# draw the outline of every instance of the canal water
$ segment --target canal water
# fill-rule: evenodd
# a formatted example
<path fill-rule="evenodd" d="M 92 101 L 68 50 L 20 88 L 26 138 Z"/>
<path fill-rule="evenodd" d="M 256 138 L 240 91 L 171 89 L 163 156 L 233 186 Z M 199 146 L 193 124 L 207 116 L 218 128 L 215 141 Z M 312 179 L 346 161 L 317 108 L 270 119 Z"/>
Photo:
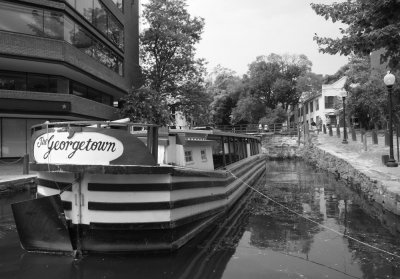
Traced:
<path fill-rule="evenodd" d="M 0 279 L 14 278 L 23 279 L 39 278 L 80 279 L 120 278 L 180 278 L 216 278 L 242 279 L 264 278 L 400 278 L 400 260 L 395 256 L 400 254 L 400 242 L 394 226 L 399 219 L 386 213 L 380 221 L 369 216 L 379 211 L 379 207 L 365 203 L 357 193 L 352 191 L 340 181 L 324 172 L 319 172 L 300 161 L 271 161 L 266 163 L 267 173 L 256 186 L 258 192 L 253 192 L 241 206 L 236 208 L 211 228 L 176 252 L 163 254 L 131 255 L 86 255 L 80 261 L 64 256 L 26 253 L 20 248 L 18 237 L 10 207 L 11 203 L 33 197 L 34 193 L 26 192 L 0 197 Z"/>

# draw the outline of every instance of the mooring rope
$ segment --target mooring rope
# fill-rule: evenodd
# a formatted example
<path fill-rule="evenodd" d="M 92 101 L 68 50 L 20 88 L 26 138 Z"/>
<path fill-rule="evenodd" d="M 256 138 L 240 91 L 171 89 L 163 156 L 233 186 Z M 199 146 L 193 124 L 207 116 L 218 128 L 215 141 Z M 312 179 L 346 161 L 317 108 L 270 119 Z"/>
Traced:
<path fill-rule="evenodd" d="M 311 222 L 325 229 L 335 233 L 341 236 L 355 241 L 361 244 L 381 252 L 392 256 L 396 258 L 400 259 L 400 256 L 396 254 L 390 252 L 379 248 L 350 236 L 333 229 L 325 225 L 319 223 L 311 219 L 304 216 L 293 210 L 289 208 L 283 204 L 269 197 L 263 193 L 256 189 L 228 170 L 226 171 L 231 174 L 234 178 L 239 180 L 246 185 L 246 186 L 270 201 L 282 207 L 298 216 Z"/>

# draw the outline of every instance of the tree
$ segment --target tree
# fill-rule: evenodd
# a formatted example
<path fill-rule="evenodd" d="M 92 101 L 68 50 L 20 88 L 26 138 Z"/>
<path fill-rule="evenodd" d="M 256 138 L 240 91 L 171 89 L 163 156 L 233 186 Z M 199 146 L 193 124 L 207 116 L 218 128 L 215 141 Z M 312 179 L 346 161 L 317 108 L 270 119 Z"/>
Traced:
<path fill-rule="evenodd" d="M 347 71 L 344 73 L 348 78 L 345 85 L 345 89 L 349 92 L 348 103 L 348 108 L 349 114 L 358 117 L 359 121 L 364 128 L 373 128 L 374 126 L 385 127 L 387 123 L 388 111 L 388 95 L 386 87 L 383 81 L 383 77 L 386 73 L 382 70 L 372 69 L 369 56 L 365 56 L 361 57 L 357 56 L 352 56 L 347 65 Z M 394 95 L 399 94 L 399 85 L 394 85 Z"/>
<path fill-rule="evenodd" d="M 344 2 L 329 4 L 311 4 L 312 9 L 319 15 L 325 17 L 326 20 L 330 19 L 334 22 L 341 22 L 349 27 L 340 29 L 342 37 L 334 39 L 333 38 L 319 37 L 316 33 L 314 38 L 323 53 L 348 55 L 353 54 L 360 56 L 369 55 L 372 51 L 379 50 L 385 50 L 381 56 L 381 62 L 389 61 L 389 66 L 393 68 L 399 67 L 400 59 L 400 35 L 399 31 L 400 25 L 400 1 L 396 0 L 386 0 L 382 1 L 370 0 L 348 0 Z"/>
<path fill-rule="evenodd" d="M 207 107 L 212 99 L 205 93 L 204 82 L 205 69 L 203 59 L 194 59 L 195 51 L 195 44 L 200 41 L 204 23 L 203 18 L 191 17 L 186 8 L 185 0 L 150 0 L 144 7 L 143 16 L 145 29 L 140 35 L 140 55 L 142 62 L 142 71 L 143 88 L 132 90 L 127 97 L 123 100 L 126 106 L 121 111 L 122 115 L 127 115 L 148 121 L 152 120 L 154 124 L 169 125 L 173 120 L 167 111 L 180 111 L 189 120 L 195 121 L 208 114 Z M 140 100 L 150 102 L 147 104 L 140 104 Z M 153 114 L 148 108 L 156 109 Z M 148 93 L 151 98 L 144 95 Z"/>
<path fill-rule="evenodd" d="M 141 50 L 142 68 L 147 81 L 146 85 L 160 93 L 169 95 L 173 97 L 179 94 L 179 89 L 190 81 L 199 79 L 203 73 L 203 60 L 194 58 L 195 52 L 195 44 L 200 41 L 204 25 L 204 19 L 196 17 L 191 17 L 186 8 L 185 0 L 150 0 L 148 4 L 143 5 L 144 7 L 143 17 L 147 27 L 140 36 Z"/>
<path fill-rule="evenodd" d="M 306 99 L 310 98 L 315 96 L 321 92 L 323 77 L 322 75 L 316 74 L 312 72 L 306 72 L 297 79 L 296 84 L 296 89 L 297 91 L 302 93 L 302 96 Z"/>
<path fill-rule="evenodd" d="M 232 118 L 231 120 L 232 124 L 251 123 L 258 123 L 258 120 L 265 115 L 265 106 L 261 103 L 255 98 L 251 96 L 240 99 L 236 105 L 233 109 L 231 114 Z"/>
<path fill-rule="evenodd" d="M 297 104 L 302 92 L 297 91 L 297 78 L 311 71 L 312 62 L 304 55 L 283 55 L 271 54 L 268 56 L 259 56 L 255 61 L 250 64 L 248 73 L 249 79 L 249 86 L 253 95 L 266 106 L 272 109 L 276 108 L 277 104 L 281 104 L 285 110 L 291 105 L 293 106 Z"/>
<path fill-rule="evenodd" d="M 242 81 L 239 77 L 235 75 L 235 72 L 231 70 L 218 65 L 212 72 L 209 76 L 209 80 L 207 86 L 207 91 L 210 97 L 212 95 L 213 100 L 211 104 L 211 108 L 212 122 L 217 125 L 227 125 L 231 124 L 231 117 L 232 111 L 236 105 L 239 99 L 241 94 L 244 90 Z"/>
<path fill-rule="evenodd" d="M 134 89 L 122 99 L 123 106 L 120 110 L 121 117 L 128 117 L 135 122 L 155 124 L 162 125 L 166 125 L 170 124 L 171 120 L 170 113 L 167 102 L 162 98 L 160 94 L 154 90 L 147 88 L 141 88 L 139 89 Z"/>

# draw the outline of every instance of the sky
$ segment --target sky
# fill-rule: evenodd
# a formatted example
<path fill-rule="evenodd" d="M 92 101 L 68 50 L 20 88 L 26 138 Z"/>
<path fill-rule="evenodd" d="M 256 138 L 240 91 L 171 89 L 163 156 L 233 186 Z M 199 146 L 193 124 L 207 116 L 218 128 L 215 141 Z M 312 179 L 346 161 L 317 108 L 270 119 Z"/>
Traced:
<path fill-rule="evenodd" d="M 318 3 L 329 4 L 343 0 L 216 0 L 186 0 L 188 10 L 191 15 L 205 18 L 205 25 L 201 40 L 197 46 L 196 57 L 203 58 L 208 62 L 207 69 L 210 73 L 218 65 L 233 70 L 240 76 L 246 73 L 251 62 L 255 61 L 257 56 L 273 54 L 305 54 L 313 64 L 312 71 L 317 74 L 333 74 L 342 66 L 346 64 L 348 60 L 346 56 L 323 54 L 318 51 L 318 46 L 313 39 L 314 34 L 335 38 L 340 36 L 339 27 L 345 26 L 327 21 L 322 17 L 317 15 L 310 7 L 310 3 Z M 142 4 L 147 3 L 147 0 L 141 0 Z"/>
<path fill-rule="evenodd" d="M 217 64 L 235 71 L 240 76 L 247 72 L 249 64 L 255 60 L 257 56 L 273 53 L 280 54 L 305 54 L 313 63 L 312 72 L 319 74 L 333 74 L 342 66 L 347 63 L 347 56 L 333 55 L 319 53 L 317 44 L 313 39 L 314 34 L 335 38 L 340 36 L 339 28 L 344 26 L 327 21 L 322 17 L 317 15 L 310 7 L 310 3 L 321 3 L 328 4 L 341 1 L 334 0 L 209 0 L 187 0 L 189 14 L 193 16 L 199 16 L 205 19 L 205 26 L 201 41 L 197 46 L 197 57 L 205 58 L 208 62 L 207 70 L 211 71 Z"/>

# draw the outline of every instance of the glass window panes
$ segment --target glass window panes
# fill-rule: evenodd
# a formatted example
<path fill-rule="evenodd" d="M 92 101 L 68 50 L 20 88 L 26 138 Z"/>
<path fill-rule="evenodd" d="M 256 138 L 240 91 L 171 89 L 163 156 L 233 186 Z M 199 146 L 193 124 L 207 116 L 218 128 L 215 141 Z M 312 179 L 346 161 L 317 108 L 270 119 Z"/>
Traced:
<path fill-rule="evenodd" d="M 86 98 L 87 96 L 87 87 L 81 84 L 74 82 L 73 81 L 72 88 L 72 94 L 78 96 Z"/>
<path fill-rule="evenodd" d="M 102 98 L 101 93 L 97 91 L 90 88 L 88 88 L 87 98 L 94 101 L 102 103 L 100 102 L 102 102 Z"/>
<path fill-rule="evenodd" d="M 86 30 L 80 27 L 75 27 L 75 33 L 73 43 L 73 45 L 87 54 L 91 56 L 93 55 L 93 39 L 88 33 Z"/>
<path fill-rule="evenodd" d="M 29 74 L 27 77 L 27 89 L 28 91 L 39 92 L 48 92 L 48 76 L 42 75 Z"/>
<path fill-rule="evenodd" d="M 188 162 L 192 162 L 193 160 L 192 155 L 192 151 L 185 151 L 185 161 Z"/>
<path fill-rule="evenodd" d="M 106 10 L 103 5 L 102 3 L 97 0 L 94 0 L 93 18 L 94 22 L 93 22 L 97 29 L 105 34 L 106 34 L 107 30 L 107 15 Z"/>
<path fill-rule="evenodd" d="M 102 103 L 105 104 L 110 105 L 110 107 L 113 103 L 113 97 L 107 94 L 102 94 Z"/>
<path fill-rule="evenodd" d="M 67 4 L 68 3 L 73 7 L 75 7 L 75 0 L 66 0 Z"/>
<path fill-rule="evenodd" d="M 76 0 L 76 5 L 75 7 L 77 11 L 81 14 L 90 22 L 92 22 L 93 8 L 93 0 L 78 0 L 77 2 Z"/>
<path fill-rule="evenodd" d="M 122 11 L 123 11 L 123 0 L 112 0 L 117 7 Z"/>
<path fill-rule="evenodd" d="M 201 150 L 201 160 L 203 161 L 207 161 L 207 159 L 206 150 Z"/>
<path fill-rule="evenodd" d="M 46 36 L 56 39 L 61 39 L 61 41 L 64 37 L 64 21 L 63 14 L 58 12 L 50 11 L 44 11 L 44 32 Z"/>
<path fill-rule="evenodd" d="M 69 18 L 65 16 L 64 17 L 64 40 L 69 43 L 72 44 L 73 44 L 74 38 L 74 27 L 75 25 L 73 21 Z"/>
<path fill-rule="evenodd" d="M 0 27 L 2 30 L 20 33 L 39 36 L 43 35 L 43 10 L 38 9 L 34 8 L 26 7 L 19 5 L 11 4 L 0 2 Z"/>
<path fill-rule="evenodd" d="M 0 89 L 11 90 L 19 90 L 23 91 L 26 90 L 26 74 L 18 73 L 16 73 L 0 72 Z"/>
<path fill-rule="evenodd" d="M 63 39 L 67 42 L 72 44 L 110 69 L 122 76 L 123 74 L 123 60 L 116 53 L 95 37 L 86 29 L 80 26 L 66 16 L 61 13 L 53 11 L 26 7 L 19 5 L 0 2 L 0 30 L 8 31 L 32 35 L 49 37 L 57 39 Z M 98 0 L 95 0 L 99 13 L 98 21 L 99 27 L 104 34 L 108 36 L 113 43 L 122 48 L 123 46 L 123 27 L 116 19 L 112 17 L 112 21 L 109 29 L 109 12 L 103 8 Z M 76 1 L 76 3 L 82 10 L 89 9 L 90 5 L 94 0 Z"/>
<path fill-rule="evenodd" d="M 121 24 L 112 16 L 109 16 L 108 21 L 108 27 L 107 34 L 111 41 L 115 44 L 120 48 L 123 49 L 124 45 L 123 40 L 123 28 Z"/>

